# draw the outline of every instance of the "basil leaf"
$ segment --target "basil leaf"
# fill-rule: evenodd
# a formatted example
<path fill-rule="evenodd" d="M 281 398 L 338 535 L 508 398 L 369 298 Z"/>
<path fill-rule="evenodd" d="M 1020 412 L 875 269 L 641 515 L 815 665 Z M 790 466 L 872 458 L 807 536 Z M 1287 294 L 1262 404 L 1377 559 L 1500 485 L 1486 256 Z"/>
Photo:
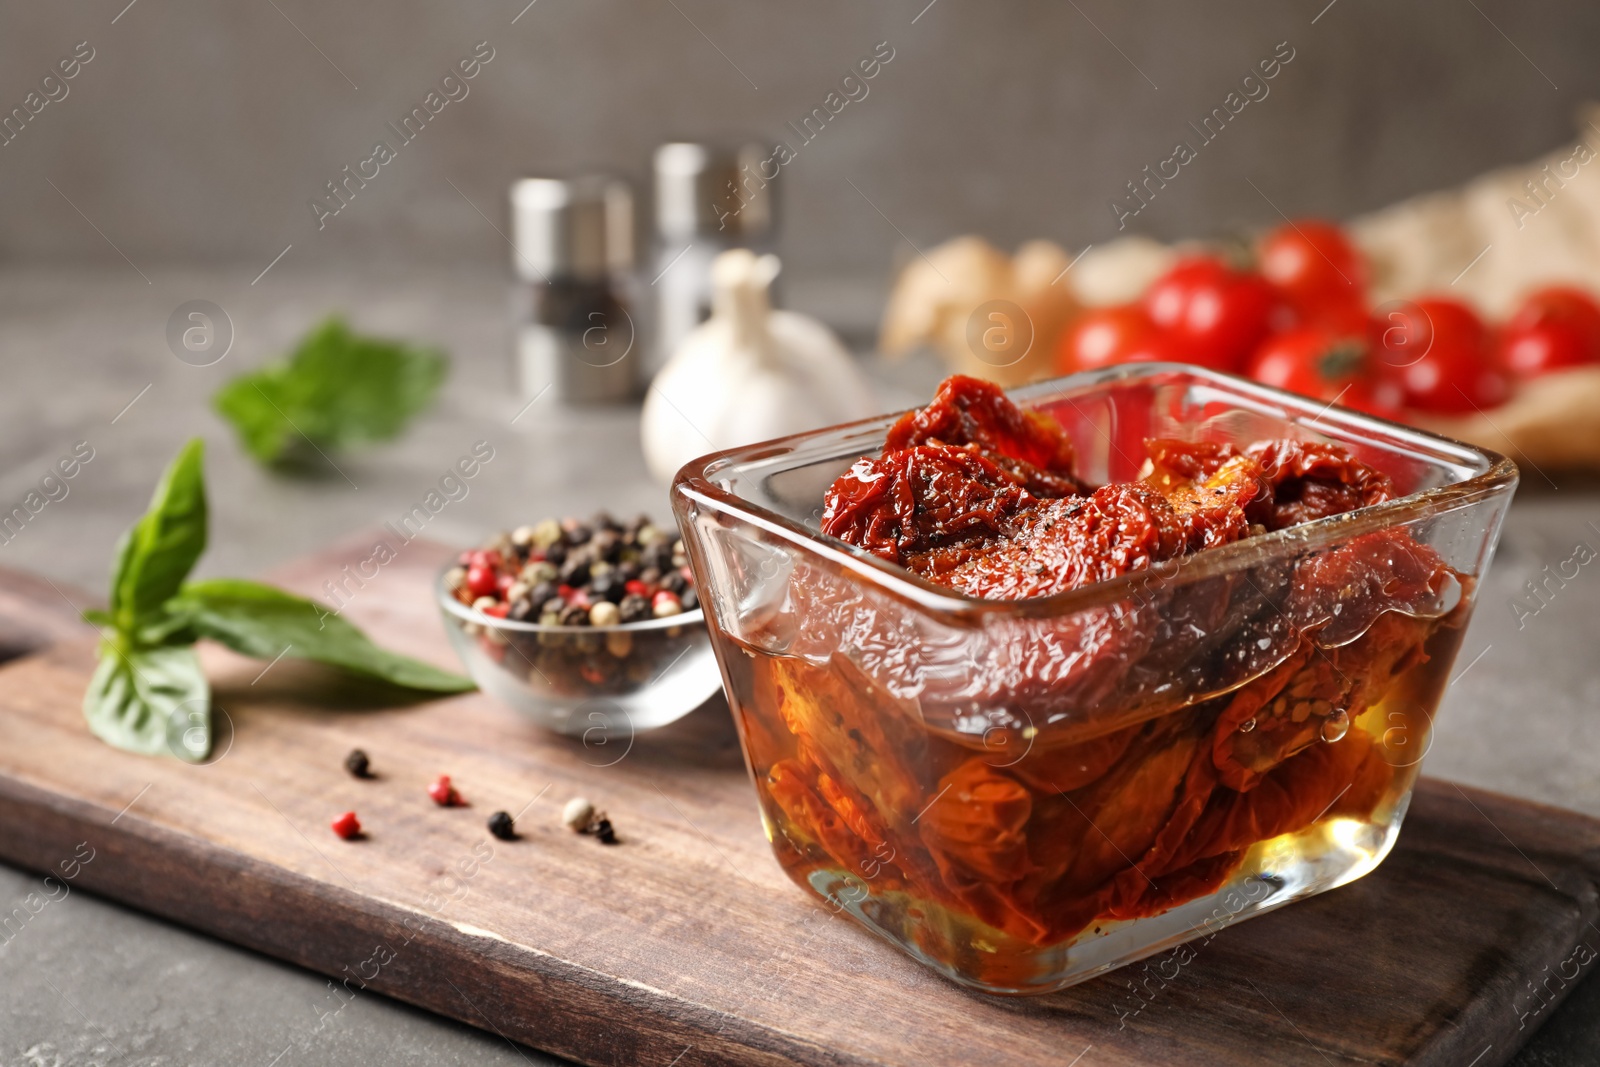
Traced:
<path fill-rule="evenodd" d="M 184 645 L 125 650 L 110 640 L 101 645 L 100 661 L 85 694 L 83 708 L 92 733 L 113 746 L 145 755 L 171 754 L 193 761 L 203 760 L 210 752 L 210 690 L 193 649 Z"/>
<path fill-rule="evenodd" d="M 142 619 L 156 613 L 179 589 L 207 543 L 207 504 L 203 476 L 203 440 L 191 439 L 167 468 L 153 494 L 148 510 L 123 536 L 118 545 L 110 592 L 110 612 L 120 633 L 130 634 Z"/>
<path fill-rule="evenodd" d="M 353 334 L 339 318 L 329 319 L 303 339 L 290 359 L 275 361 L 229 382 L 213 398 L 215 409 L 233 425 L 246 451 L 266 465 L 318 459 L 315 453 L 333 451 L 352 443 L 386 440 L 399 434 L 412 417 L 430 404 L 447 373 L 448 360 L 440 350 Z"/>
<path fill-rule="evenodd" d="M 215 579 L 187 584 L 173 606 L 175 611 L 185 614 L 195 634 L 217 640 L 243 655 L 270 660 L 282 655 L 318 661 L 407 688 L 440 693 L 464 692 L 476 687 L 470 679 L 376 646 L 354 625 L 316 603 L 263 584 L 240 579 Z"/>

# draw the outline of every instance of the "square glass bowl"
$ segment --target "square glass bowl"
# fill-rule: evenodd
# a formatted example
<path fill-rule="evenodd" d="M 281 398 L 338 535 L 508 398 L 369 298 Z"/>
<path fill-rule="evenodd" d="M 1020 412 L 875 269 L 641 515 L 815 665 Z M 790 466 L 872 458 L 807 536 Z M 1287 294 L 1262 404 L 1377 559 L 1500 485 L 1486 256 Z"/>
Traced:
<path fill-rule="evenodd" d="M 1247 444 L 1274 436 L 1339 443 L 1395 480 L 1396 500 L 1256 537 L 1047 598 L 995 602 L 967 597 L 818 533 L 823 491 L 860 457 L 878 453 L 893 415 L 704 457 L 677 474 L 673 500 L 775 857 L 795 882 L 937 971 L 967 986 L 1005 995 L 1049 992 L 1368 873 L 1386 856 L 1397 836 L 1483 570 L 1518 478 L 1513 463 L 1495 454 L 1200 368 L 1149 363 L 1084 374 L 1014 390 L 1015 401 L 1057 417 L 1078 447 L 1078 475 L 1092 483 L 1136 479 L 1151 436 Z"/>

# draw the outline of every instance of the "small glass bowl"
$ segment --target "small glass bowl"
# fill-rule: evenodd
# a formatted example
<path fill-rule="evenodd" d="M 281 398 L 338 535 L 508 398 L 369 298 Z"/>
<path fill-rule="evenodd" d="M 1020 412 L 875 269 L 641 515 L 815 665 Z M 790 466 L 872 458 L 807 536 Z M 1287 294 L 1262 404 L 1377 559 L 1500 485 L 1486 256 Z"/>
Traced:
<path fill-rule="evenodd" d="M 445 577 L 455 560 L 437 575 L 435 588 L 447 634 L 468 673 L 481 689 L 551 730 L 588 739 L 627 737 L 658 728 L 681 718 L 721 690 L 721 680 L 701 610 L 610 627 L 552 626 L 492 617 L 459 602 L 447 588 Z"/>

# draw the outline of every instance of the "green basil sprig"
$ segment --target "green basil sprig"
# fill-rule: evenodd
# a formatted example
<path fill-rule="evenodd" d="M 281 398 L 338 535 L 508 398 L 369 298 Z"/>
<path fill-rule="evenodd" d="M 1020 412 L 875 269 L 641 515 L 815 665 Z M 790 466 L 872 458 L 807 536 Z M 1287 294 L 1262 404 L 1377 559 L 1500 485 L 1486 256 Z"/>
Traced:
<path fill-rule="evenodd" d="M 215 409 L 233 425 L 243 446 L 259 463 L 286 468 L 316 464 L 323 456 L 353 444 L 386 440 L 399 435 L 413 416 L 430 406 L 448 371 L 448 358 L 438 349 L 354 334 L 339 318 L 330 318 L 304 336 L 290 358 L 275 360 L 224 385 L 213 398 Z"/>
<path fill-rule="evenodd" d="M 208 513 L 203 474 L 203 442 L 194 438 L 180 451 L 158 484 L 147 512 L 123 535 L 116 552 L 108 609 L 83 613 L 102 630 L 99 663 L 84 697 L 84 713 L 93 733 L 114 746 L 143 754 L 168 753 L 199 762 L 210 753 L 210 691 L 192 646 L 201 637 L 215 640 L 246 656 L 271 660 L 283 656 L 311 659 L 401 687 L 441 694 L 463 692 L 475 687 L 469 679 L 376 646 L 358 628 L 314 602 L 263 584 L 241 579 L 185 580 L 206 546 Z"/>

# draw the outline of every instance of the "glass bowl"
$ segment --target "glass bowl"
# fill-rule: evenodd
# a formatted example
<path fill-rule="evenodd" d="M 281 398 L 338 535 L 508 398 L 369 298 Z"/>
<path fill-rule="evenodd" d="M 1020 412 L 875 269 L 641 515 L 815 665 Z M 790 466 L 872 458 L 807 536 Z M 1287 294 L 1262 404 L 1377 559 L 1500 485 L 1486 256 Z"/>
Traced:
<path fill-rule="evenodd" d="M 823 491 L 858 458 L 878 453 L 893 415 L 703 457 L 679 471 L 672 496 L 773 851 L 793 881 L 937 971 L 970 987 L 1001 994 L 1045 993 L 1365 875 L 1394 845 L 1473 601 L 1517 480 L 1515 465 L 1495 454 L 1197 367 L 1146 363 L 1084 374 L 1014 390 L 1013 400 L 1057 417 L 1077 445 L 1079 476 L 1093 483 L 1136 478 L 1149 436 L 1246 444 L 1270 436 L 1337 442 L 1393 478 L 1400 496 L 1386 503 L 1251 538 L 1051 597 L 1016 601 L 974 600 L 818 533 Z"/>
<path fill-rule="evenodd" d="M 677 721 L 718 692 L 721 683 L 701 610 L 610 627 L 544 625 L 492 617 L 457 601 L 444 580 L 454 561 L 436 577 L 435 588 L 446 631 L 467 672 L 481 689 L 551 730 L 592 740 L 631 736 Z"/>

